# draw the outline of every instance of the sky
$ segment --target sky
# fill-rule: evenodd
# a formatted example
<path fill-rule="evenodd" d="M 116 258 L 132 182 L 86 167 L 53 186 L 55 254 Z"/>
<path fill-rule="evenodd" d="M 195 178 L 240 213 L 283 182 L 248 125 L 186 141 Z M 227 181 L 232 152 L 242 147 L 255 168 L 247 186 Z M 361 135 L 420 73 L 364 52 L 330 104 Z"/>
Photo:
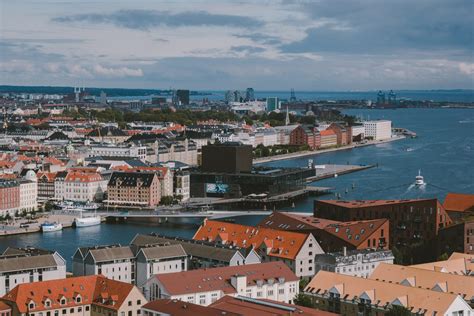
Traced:
<path fill-rule="evenodd" d="M 138 88 L 212 90 L 243 89 L 250 87 L 259 90 L 336 91 L 390 89 L 474 89 L 474 0 L 334 0 L 294 1 L 262 0 L 258 1 L 150 0 L 0 0 L 0 84 Z"/>

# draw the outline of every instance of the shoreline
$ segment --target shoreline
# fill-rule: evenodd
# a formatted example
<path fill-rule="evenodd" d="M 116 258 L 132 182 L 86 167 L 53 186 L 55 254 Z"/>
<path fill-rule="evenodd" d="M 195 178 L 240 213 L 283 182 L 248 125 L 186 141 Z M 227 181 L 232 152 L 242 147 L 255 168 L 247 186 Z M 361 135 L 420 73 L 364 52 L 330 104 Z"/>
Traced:
<path fill-rule="evenodd" d="M 404 136 L 397 136 L 392 138 L 384 140 L 374 141 L 370 141 L 364 144 L 355 144 L 347 146 L 343 146 L 335 148 L 326 149 L 314 151 L 304 151 L 293 153 L 274 156 L 258 158 L 253 159 L 253 164 L 260 164 L 270 162 L 290 159 L 321 154 L 325 153 L 338 151 L 351 149 L 387 143 L 404 139 L 407 138 Z"/>

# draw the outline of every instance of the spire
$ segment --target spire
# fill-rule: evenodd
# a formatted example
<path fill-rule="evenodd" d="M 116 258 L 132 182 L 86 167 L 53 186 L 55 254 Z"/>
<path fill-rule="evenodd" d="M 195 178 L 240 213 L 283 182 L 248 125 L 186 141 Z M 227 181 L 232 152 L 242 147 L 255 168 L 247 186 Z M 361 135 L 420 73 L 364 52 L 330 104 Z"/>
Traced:
<path fill-rule="evenodd" d="M 288 111 L 288 107 L 287 105 L 286 112 L 285 125 L 289 125 L 290 123 L 289 113 Z"/>

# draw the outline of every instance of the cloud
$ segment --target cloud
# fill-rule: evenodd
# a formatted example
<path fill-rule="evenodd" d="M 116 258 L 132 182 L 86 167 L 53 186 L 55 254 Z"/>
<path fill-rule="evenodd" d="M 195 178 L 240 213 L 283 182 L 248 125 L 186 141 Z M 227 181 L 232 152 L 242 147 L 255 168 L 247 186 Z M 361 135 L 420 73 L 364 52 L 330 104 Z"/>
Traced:
<path fill-rule="evenodd" d="M 256 53 L 260 53 L 265 51 L 265 49 L 261 47 L 252 46 L 248 45 L 244 45 L 240 46 L 232 46 L 230 50 L 233 51 L 241 53 L 245 53 L 249 54 Z"/>
<path fill-rule="evenodd" d="M 105 76 L 110 77 L 139 77 L 143 76 L 143 72 L 141 68 L 134 69 L 126 67 L 117 67 L 119 68 L 106 67 L 99 65 L 95 65 L 93 68 L 94 73 L 96 74 Z"/>
<path fill-rule="evenodd" d="M 256 43 L 258 43 L 268 45 L 277 45 L 282 43 L 280 37 L 261 33 L 251 33 L 249 34 L 234 34 L 235 37 L 248 39 Z"/>
<path fill-rule="evenodd" d="M 350 54 L 398 54 L 413 51 L 428 51 L 433 52 L 450 50 L 469 52 L 473 50 L 472 2 L 468 0 L 429 0 L 411 1 L 407 0 L 387 1 L 360 1 L 342 0 L 338 1 L 322 1 L 305 3 L 301 8 L 312 19 L 316 21 L 332 21 L 306 29 L 306 37 L 302 40 L 280 46 L 283 52 L 332 52 Z"/>
<path fill-rule="evenodd" d="M 80 22 L 98 24 L 112 24 L 124 28 L 140 30 L 149 30 L 156 27 L 165 26 L 174 27 L 197 26 L 226 26 L 244 28 L 255 28 L 263 25 L 262 21 L 249 17 L 244 16 L 221 14 L 215 14 L 204 11 L 190 12 L 172 13 L 168 11 L 146 10 L 120 10 L 109 14 L 89 13 L 56 17 L 52 19 L 54 22 L 65 23 L 73 23 Z"/>
<path fill-rule="evenodd" d="M 474 63 L 464 63 L 464 62 L 459 64 L 459 69 L 463 74 L 470 75 L 474 75 Z"/>

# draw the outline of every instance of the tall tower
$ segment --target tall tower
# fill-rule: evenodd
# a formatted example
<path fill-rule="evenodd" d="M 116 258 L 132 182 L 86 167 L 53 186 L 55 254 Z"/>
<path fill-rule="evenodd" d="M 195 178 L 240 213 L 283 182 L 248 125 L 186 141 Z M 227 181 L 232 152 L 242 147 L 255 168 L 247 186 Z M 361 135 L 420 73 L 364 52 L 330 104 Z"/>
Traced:
<path fill-rule="evenodd" d="M 290 94 L 290 102 L 296 102 L 296 98 L 294 89 L 292 87 Z"/>
<path fill-rule="evenodd" d="M 290 124 L 290 120 L 289 116 L 288 105 L 286 108 L 286 112 L 285 125 L 289 125 Z"/>

